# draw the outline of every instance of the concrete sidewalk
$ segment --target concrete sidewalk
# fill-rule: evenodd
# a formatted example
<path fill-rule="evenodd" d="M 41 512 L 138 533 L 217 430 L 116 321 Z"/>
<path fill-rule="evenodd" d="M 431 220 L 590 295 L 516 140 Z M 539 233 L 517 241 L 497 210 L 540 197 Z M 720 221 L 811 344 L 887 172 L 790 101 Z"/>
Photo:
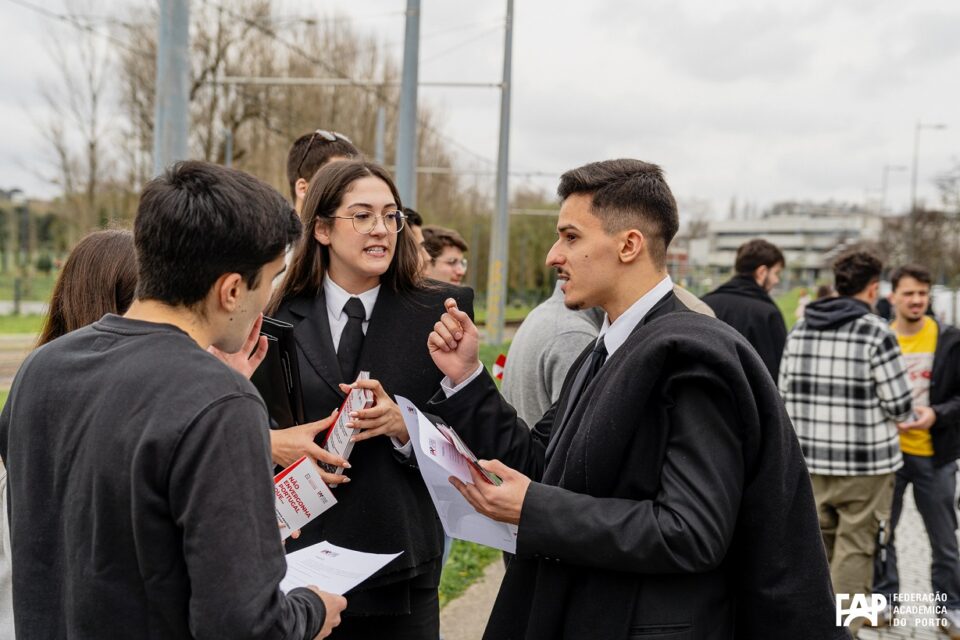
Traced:
<path fill-rule="evenodd" d="M 449 603 L 441 612 L 440 621 L 442 640 L 480 640 L 484 630 L 505 571 L 502 559 L 497 559 L 487 567 L 482 578 L 468 588 L 461 597 Z"/>

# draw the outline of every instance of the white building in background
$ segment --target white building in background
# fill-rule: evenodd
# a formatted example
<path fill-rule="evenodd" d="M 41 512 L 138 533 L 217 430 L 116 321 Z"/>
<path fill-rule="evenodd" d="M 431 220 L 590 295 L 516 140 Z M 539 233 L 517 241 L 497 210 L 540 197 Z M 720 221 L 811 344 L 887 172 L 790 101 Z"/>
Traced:
<path fill-rule="evenodd" d="M 883 229 L 883 218 L 858 208 L 800 203 L 788 203 L 774 206 L 771 211 L 758 218 L 710 221 L 706 237 L 690 240 L 688 258 L 690 268 L 705 274 L 722 275 L 732 271 L 737 248 L 749 239 L 762 238 L 778 246 L 784 254 L 788 280 L 798 284 L 812 284 L 825 275 L 831 259 L 846 247 L 861 242 L 879 240 Z"/>

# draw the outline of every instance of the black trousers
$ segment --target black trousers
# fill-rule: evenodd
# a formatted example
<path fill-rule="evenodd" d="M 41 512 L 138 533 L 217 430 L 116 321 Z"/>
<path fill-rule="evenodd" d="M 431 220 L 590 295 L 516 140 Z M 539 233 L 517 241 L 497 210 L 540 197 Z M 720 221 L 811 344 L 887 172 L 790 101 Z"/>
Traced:
<path fill-rule="evenodd" d="M 410 588 L 410 614 L 401 615 L 349 616 L 349 593 L 347 597 L 348 605 L 340 625 L 333 630 L 329 640 L 439 640 L 439 603 L 437 588 Z"/>

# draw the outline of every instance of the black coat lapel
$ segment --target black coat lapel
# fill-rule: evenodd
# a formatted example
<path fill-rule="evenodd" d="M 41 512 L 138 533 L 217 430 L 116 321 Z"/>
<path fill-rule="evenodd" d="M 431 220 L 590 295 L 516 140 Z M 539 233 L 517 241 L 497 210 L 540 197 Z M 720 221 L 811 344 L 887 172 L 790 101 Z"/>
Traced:
<path fill-rule="evenodd" d="M 555 451 L 566 426 L 577 407 L 570 404 L 569 392 L 577 387 L 576 380 L 584 373 L 581 369 L 595 343 L 591 342 L 571 369 L 576 371 L 572 382 L 564 391 L 562 398 L 563 406 L 559 407 L 557 415 L 561 417 L 555 424 L 545 455 L 548 464 Z M 689 311 L 676 297 L 671 290 L 652 307 L 631 332 L 631 336 L 649 322 L 664 315 L 678 311 Z M 583 404 L 593 385 L 592 381 L 589 386 L 580 393 L 578 405 Z M 606 362 L 603 367 L 608 367 Z"/>
<path fill-rule="evenodd" d="M 584 366 L 597 341 L 591 341 L 571 367 L 572 375 L 561 396 L 561 406 L 558 407 L 557 416 L 545 454 L 545 458 L 548 462 L 556 447 L 565 426 L 574 408 L 570 401 L 571 390 L 579 387 L 579 378 L 585 374 Z"/>
<path fill-rule="evenodd" d="M 331 388 L 338 396 L 342 394 L 337 384 L 343 380 L 332 339 L 323 289 L 313 299 L 299 298 L 290 305 L 290 312 L 303 318 L 296 326 L 294 333 L 298 344 L 307 360 L 317 373 Z"/>

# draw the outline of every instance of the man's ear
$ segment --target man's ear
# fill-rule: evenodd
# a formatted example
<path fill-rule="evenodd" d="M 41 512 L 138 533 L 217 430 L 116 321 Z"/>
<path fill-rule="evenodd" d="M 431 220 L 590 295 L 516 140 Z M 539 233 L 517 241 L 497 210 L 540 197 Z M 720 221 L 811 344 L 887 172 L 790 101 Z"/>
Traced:
<path fill-rule="evenodd" d="M 298 178 L 294 185 L 296 194 L 298 199 L 302 201 L 305 197 L 307 189 L 309 184 L 308 181 L 302 178 Z"/>
<path fill-rule="evenodd" d="M 765 265 L 761 265 L 753 272 L 753 276 L 758 285 L 762 287 L 767 280 L 767 276 L 769 275 L 770 268 Z"/>
<path fill-rule="evenodd" d="M 636 229 L 631 229 L 623 233 L 619 250 L 619 258 L 622 263 L 630 263 L 635 261 L 643 254 L 647 252 L 647 243 L 643 233 Z"/>
<path fill-rule="evenodd" d="M 222 310 L 228 313 L 233 313 L 239 306 L 243 277 L 238 273 L 225 273 L 218 278 L 214 285 L 215 298 L 216 302 Z"/>
<path fill-rule="evenodd" d="M 324 224 L 318 219 L 314 228 L 313 236 L 320 244 L 328 246 L 331 244 L 330 231 L 330 225 Z"/>

